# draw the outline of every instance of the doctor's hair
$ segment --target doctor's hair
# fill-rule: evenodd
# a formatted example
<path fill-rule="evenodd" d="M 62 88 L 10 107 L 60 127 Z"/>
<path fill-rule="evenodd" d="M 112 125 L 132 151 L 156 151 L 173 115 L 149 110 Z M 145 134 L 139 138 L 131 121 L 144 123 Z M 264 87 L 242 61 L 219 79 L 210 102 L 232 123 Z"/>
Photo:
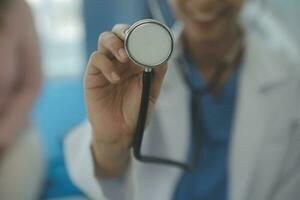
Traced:
<path fill-rule="evenodd" d="M 7 5 L 9 1 L 10 3 L 10 0 L 0 0 L 0 9 L 3 5 Z"/>
<path fill-rule="evenodd" d="M 11 3 L 13 0 L 0 0 L 0 15 L 1 17 L 4 12 L 5 14 L 5 10 L 6 11 L 8 7 Z"/>
<path fill-rule="evenodd" d="M 9 6 L 12 2 L 14 0 L 0 0 L 0 31 L 3 28 L 4 24 L 4 23 L 6 12 Z"/>

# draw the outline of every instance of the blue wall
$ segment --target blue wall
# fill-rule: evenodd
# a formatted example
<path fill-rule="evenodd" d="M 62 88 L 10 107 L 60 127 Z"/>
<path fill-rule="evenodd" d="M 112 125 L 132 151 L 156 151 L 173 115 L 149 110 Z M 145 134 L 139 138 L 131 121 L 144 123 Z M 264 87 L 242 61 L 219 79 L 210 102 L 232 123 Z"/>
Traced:
<path fill-rule="evenodd" d="M 76 125 L 86 119 L 86 113 L 84 107 L 82 81 L 80 78 L 71 80 L 49 80 L 45 82 L 41 95 L 33 112 L 33 119 L 37 124 L 41 131 L 44 144 L 46 149 L 49 167 L 48 174 L 48 178 L 45 184 L 45 189 L 42 199 L 51 198 L 55 198 L 82 194 L 71 182 L 68 176 L 64 160 L 62 143 L 65 135 Z M 101 32 L 110 30 L 115 23 L 126 23 L 130 24 L 142 18 L 149 18 L 150 14 L 145 0 L 82 0 L 84 8 L 84 21 L 86 32 L 86 55 L 89 55 L 96 50 L 98 37 Z M 165 0 L 161 0 L 162 9 L 167 20 L 167 24 L 171 26 L 173 21 L 167 4 Z M 296 2 L 298 0 L 292 0 Z"/>
<path fill-rule="evenodd" d="M 48 177 L 45 183 L 45 188 L 42 199 L 63 197 L 83 194 L 71 183 L 65 166 L 62 143 L 65 136 L 73 127 L 86 119 L 86 113 L 84 107 L 82 80 L 81 78 L 69 80 L 49 80 L 45 82 L 41 95 L 35 108 L 33 114 L 33 119 L 38 125 L 41 131 L 48 159 Z M 86 55 L 89 55 L 96 50 L 98 37 L 101 32 L 111 30 L 112 26 L 117 23 L 126 23 L 131 24 L 139 19 L 150 18 L 150 14 L 148 10 L 146 0 L 83 0 L 84 12 L 84 21 L 86 32 Z M 163 8 L 168 15 L 166 3 L 162 2 Z"/>
<path fill-rule="evenodd" d="M 66 134 L 75 126 L 86 119 L 86 114 L 84 104 L 82 78 L 67 80 L 62 79 L 46 80 L 39 99 L 32 114 L 33 121 L 35 122 L 40 130 L 47 155 L 48 163 L 48 172 L 42 199 L 81 195 L 83 195 L 70 181 L 65 165 L 63 151 L 63 140 Z M 96 49 L 98 37 L 99 33 L 111 29 L 112 25 L 118 22 L 129 23 L 141 18 L 148 17 L 146 5 L 142 0 L 89 0 L 87 1 L 83 0 L 84 4 L 84 20 L 86 31 L 87 56 Z"/>
<path fill-rule="evenodd" d="M 104 31 L 110 31 L 114 24 L 121 23 L 126 23 L 130 24 L 138 20 L 138 19 L 149 18 L 150 16 L 149 12 L 147 8 L 146 0 L 88 0 L 84 2 L 84 13 L 86 33 L 86 42 L 87 56 L 97 49 L 97 42 L 99 34 Z"/>
<path fill-rule="evenodd" d="M 47 156 L 48 164 L 48 170 L 47 179 L 45 182 L 42 199 L 60 197 L 75 195 L 81 195 L 81 192 L 73 186 L 68 176 L 64 160 L 63 147 L 63 140 L 66 134 L 76 125 L 86 119 L 86 114 L 84 106 L 82 82 L 79 80 L 73 79 L 75 80 L 50 80 L 45 82 L 40 96 L 32 114 L 34 121 L 41 133 L 42 141 L 44 145 Z"/>

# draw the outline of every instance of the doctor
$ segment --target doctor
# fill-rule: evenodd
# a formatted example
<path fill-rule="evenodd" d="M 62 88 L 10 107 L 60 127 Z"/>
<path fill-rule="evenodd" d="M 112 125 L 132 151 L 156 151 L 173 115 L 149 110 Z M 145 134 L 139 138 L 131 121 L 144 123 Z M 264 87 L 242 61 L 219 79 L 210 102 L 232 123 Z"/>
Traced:
<path fill-rule="evenodd" d="M 137 121 L 141 91 L 141 82 L 142 70 L 129 60 L 123 46 L 124 32 L 129 25 L 116 25 L 111 31 L 100 34 L 98 49 L 91 56 L 85 75 L 85 95 L 89 121 L 76 129 L 66 138 L 65 145 L 66 160 L 71 178 L 74 182 L 90 199 L 157 200 L 192 200 L 196 199 L 215 200 L 294 200 L 300 197 L 300 68 L 277 50 L 270 49 L 258 35 L 246 31 L 239 23 L 239 15 L 244 0 L 174 0 L 170 2 L 180 24 L 174 30 L 176 41 L 175 52 L 168 64 L 155 69 L 150 102 L 149 121 L 142 148 L 142 154 L 173 159 L 182 162 L 189 162 L 194 153 L 195 135 L 200 133 L 202 138 L 199 161 L 195 170 L 187 171 L 174 167 L 156 164 L 146 164 L 138 161 L 130 154 L 130 146 Z M 213 91 L 201 98 L 193 92 L 209 82 L 215 68 L 222 64 L 224 68 L 222 75 Z M 203 132 L 194 128 L 196 124 L 201 124 Z M 193 115 L 196 109 L 198 115 Z"/>

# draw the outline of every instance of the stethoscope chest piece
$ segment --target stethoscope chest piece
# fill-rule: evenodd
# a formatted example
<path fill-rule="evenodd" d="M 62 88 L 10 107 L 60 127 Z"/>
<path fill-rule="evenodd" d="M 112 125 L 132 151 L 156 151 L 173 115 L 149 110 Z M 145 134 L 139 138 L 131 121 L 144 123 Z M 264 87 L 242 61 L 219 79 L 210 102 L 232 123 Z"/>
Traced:
<path fill-rule="evenodd" d="M 125 43 L 125 49 L 130 59 L 137 65 L 146 69 L 151 69 L 157 67 L 166 62 L 167 62 L 173 52 L 174 42 L 172 34 L 169 28 L 157 21 L 149 19 L 145 19 L 147 20 L 142 20 L 137 22 L 130 27 L 126 32 Z"/>
<path fill-rule="evenodd" d="M 145 126 L 146 125 L 148 110 L 149 99 L 151 94 L 151 88 L 152 76 L 156 72 L 153 69 L 168 61 L 173 51 L 174 43 L 173 37 L 171 31 L 164 25 L 154 20 L 141 20 L 134 24 L 126 31 L 125 44 L 125 49 L 130 59 L 136 64 L 144 69 L 142 80 L 142 91 L 139 111 L 136 128 L 132 143 L 133 150 L 133 154 L 137 160 L 147 163 L 152 163 L 170 165 L 179 167 L 183 169 L 187 169 L 190 167 L 185 164 L 177 161 L 145 155 L 141 152 Z"/>

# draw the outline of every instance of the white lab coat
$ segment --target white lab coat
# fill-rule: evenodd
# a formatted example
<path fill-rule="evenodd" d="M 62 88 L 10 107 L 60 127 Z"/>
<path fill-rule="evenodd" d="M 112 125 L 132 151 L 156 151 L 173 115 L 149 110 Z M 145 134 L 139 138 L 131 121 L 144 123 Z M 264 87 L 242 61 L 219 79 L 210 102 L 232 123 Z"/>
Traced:
<path fill-rule="evenodd" d="M 231 141 L 228 171 L 229 177 L 229 200 L 296 200 L 300 198 L 300 67 L 285 56 L 285 52 L 269 49 L 257 34 L 247 34 L 246 39 L 246 49 L 240 73 L 240 80 Z M 176 186 L 182 173 L 180 169 L 161 165 L 140 163 L 133 158 L 130 168 L 125 176 L 116 180 L 100 180 L 95 177 L 93 160 L 90 149 L 91 141 L 91 129 L 88 122 L 73 131 L 65 140 L 65 151 L 67 167 L 72 180 L 90 199 L 129 200 L 171 200 Z M 189 89 L 183 79 L 182 66 L 178 62 L 178 58 L 181 48 L 178 41 L 175 53 L 170 61 L 169 66 L 160 96 L 158 100 L 152 121 L 145 134 L 142 152 L 148 155 L 170 158 L 185 162 L 189 147 L 190 135 Z M 175 37 L 177 39 L 180 31 L 176 30 Z"/>

